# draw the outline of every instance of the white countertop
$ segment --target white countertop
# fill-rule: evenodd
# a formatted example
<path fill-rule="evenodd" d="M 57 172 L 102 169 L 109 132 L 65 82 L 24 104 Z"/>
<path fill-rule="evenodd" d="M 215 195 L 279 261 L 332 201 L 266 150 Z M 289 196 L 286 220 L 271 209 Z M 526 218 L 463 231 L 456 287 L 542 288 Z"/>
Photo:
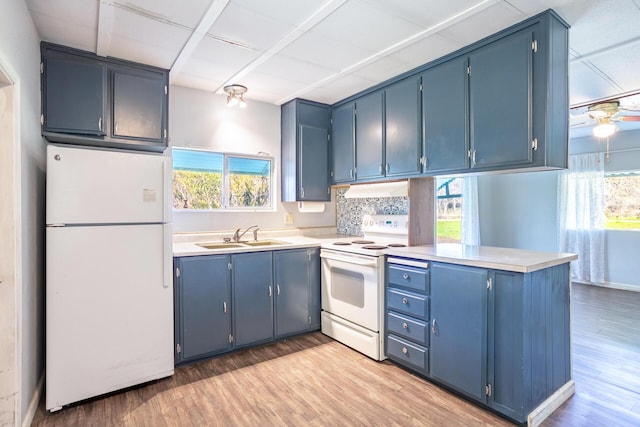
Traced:
<path fill-rule="evenodd" d="M 478 267 L 526 273 L 566 263 L 578 258 L 576 254 L 547 252 L 485 246 L 475 246 L 446 243 L 429 246 L 418 246 L 388 249 L 384 252 L 389 256 L 395 256 L 406 257 L 429 261 L 436 261 Z"/>
<path fill-rule="evenodd" d="M 295 236 L 289 236 L 287 237 L 281 237 L 265 239 L 260 240 L 276 240 L 284 243 L 280 245 L 257 246 L 253 247 L 249 246 L 244 246 L 236 248 L 225 248 L 209 249 L 199 246 L 197 243 L 217 242 L 218 243 L 222 241 L 221 239 L 202 240 L 201 242 L 173 242 L 173 257 L 223 254 L 238 253 L 292 249 L 320 246 L 320 242 L 324 240 L 315 237 Z"/>

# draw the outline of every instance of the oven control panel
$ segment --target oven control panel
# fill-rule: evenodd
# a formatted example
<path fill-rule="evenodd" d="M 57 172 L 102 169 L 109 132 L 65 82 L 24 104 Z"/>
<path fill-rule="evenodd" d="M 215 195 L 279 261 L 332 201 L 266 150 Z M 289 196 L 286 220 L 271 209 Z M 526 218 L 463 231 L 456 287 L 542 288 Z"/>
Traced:
<path fill-rule="evenodd" d="M 408 235 L 408 215 L 364 215 L 363 220 L 362 229 L 365 233 L 382 233 L 387 234 Z"/>

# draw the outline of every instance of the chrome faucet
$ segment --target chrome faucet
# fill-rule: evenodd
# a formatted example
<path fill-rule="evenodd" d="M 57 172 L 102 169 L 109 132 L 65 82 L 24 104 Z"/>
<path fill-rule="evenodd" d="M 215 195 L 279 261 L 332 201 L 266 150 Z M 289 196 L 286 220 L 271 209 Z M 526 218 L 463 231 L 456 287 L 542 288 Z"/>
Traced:
<path fill-rule="evenodd" d="M 240 228 L 239 228 L 234 232 L 233 239 L 234 242 L 239 242 L 241 237 L 245 235 L 249 230 L 253 229 L 253 236 L 254 240 L 257 240 L 257 237 L 258 225 L 252 225 L 242 232 L 240 232 Z"/>

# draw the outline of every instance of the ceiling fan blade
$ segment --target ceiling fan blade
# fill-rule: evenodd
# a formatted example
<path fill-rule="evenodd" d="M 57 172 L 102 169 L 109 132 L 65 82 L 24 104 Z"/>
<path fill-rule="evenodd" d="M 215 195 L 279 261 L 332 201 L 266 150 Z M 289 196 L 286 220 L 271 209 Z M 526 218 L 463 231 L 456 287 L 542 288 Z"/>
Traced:
<path fill-rule="evenodd" d="M 589 120 L 585 120 L 578 122 L 577 122 L 573 120 L 570 121 L 570 127 L 574 128 L 575 127 L 579 127 L 591 125 L 595 125 L 597 122 L 597 120 L 591 119 Z"/>
<path fill-rule="evenodd" d="M 619 116 L 614 119 L 615 121 L 632 122 L 640 122 L 640 116 Z"/>

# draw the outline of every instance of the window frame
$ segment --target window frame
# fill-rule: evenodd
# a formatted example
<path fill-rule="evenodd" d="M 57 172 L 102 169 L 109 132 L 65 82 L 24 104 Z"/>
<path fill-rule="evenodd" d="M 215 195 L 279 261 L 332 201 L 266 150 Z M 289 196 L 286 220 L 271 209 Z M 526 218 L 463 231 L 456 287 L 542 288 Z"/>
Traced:
<path fill-rule="evenodd" d="M 199 209 L 195 208 L 179 209 L 173 207 L 173 193 L 172 196 L 172 208 L 173 212 L 240 212 L 265 211 L 274 212 L 278 209 L 275 203 L 276 197 L 276 190 L 274 186 L 275 156 L 263 154 L 257 154 L 257 155 L 241 153 L 216 151 L 204 148 L 180 147 L 176 146 L 171 148 L 173 157 L 174 150 L 214 153 L 223 156 L 222 163 L 222 172 L 221 207 L 216 209 Z M 248 206 L 244 207 L 240 206 L 230 206 L 230 181 L 229 158 L 252 159 L 269 162 L 269 201 L 268 206 Z M 173 182 L 173 174 L 175 170 L 172 165 L 172 184 Z"/>

